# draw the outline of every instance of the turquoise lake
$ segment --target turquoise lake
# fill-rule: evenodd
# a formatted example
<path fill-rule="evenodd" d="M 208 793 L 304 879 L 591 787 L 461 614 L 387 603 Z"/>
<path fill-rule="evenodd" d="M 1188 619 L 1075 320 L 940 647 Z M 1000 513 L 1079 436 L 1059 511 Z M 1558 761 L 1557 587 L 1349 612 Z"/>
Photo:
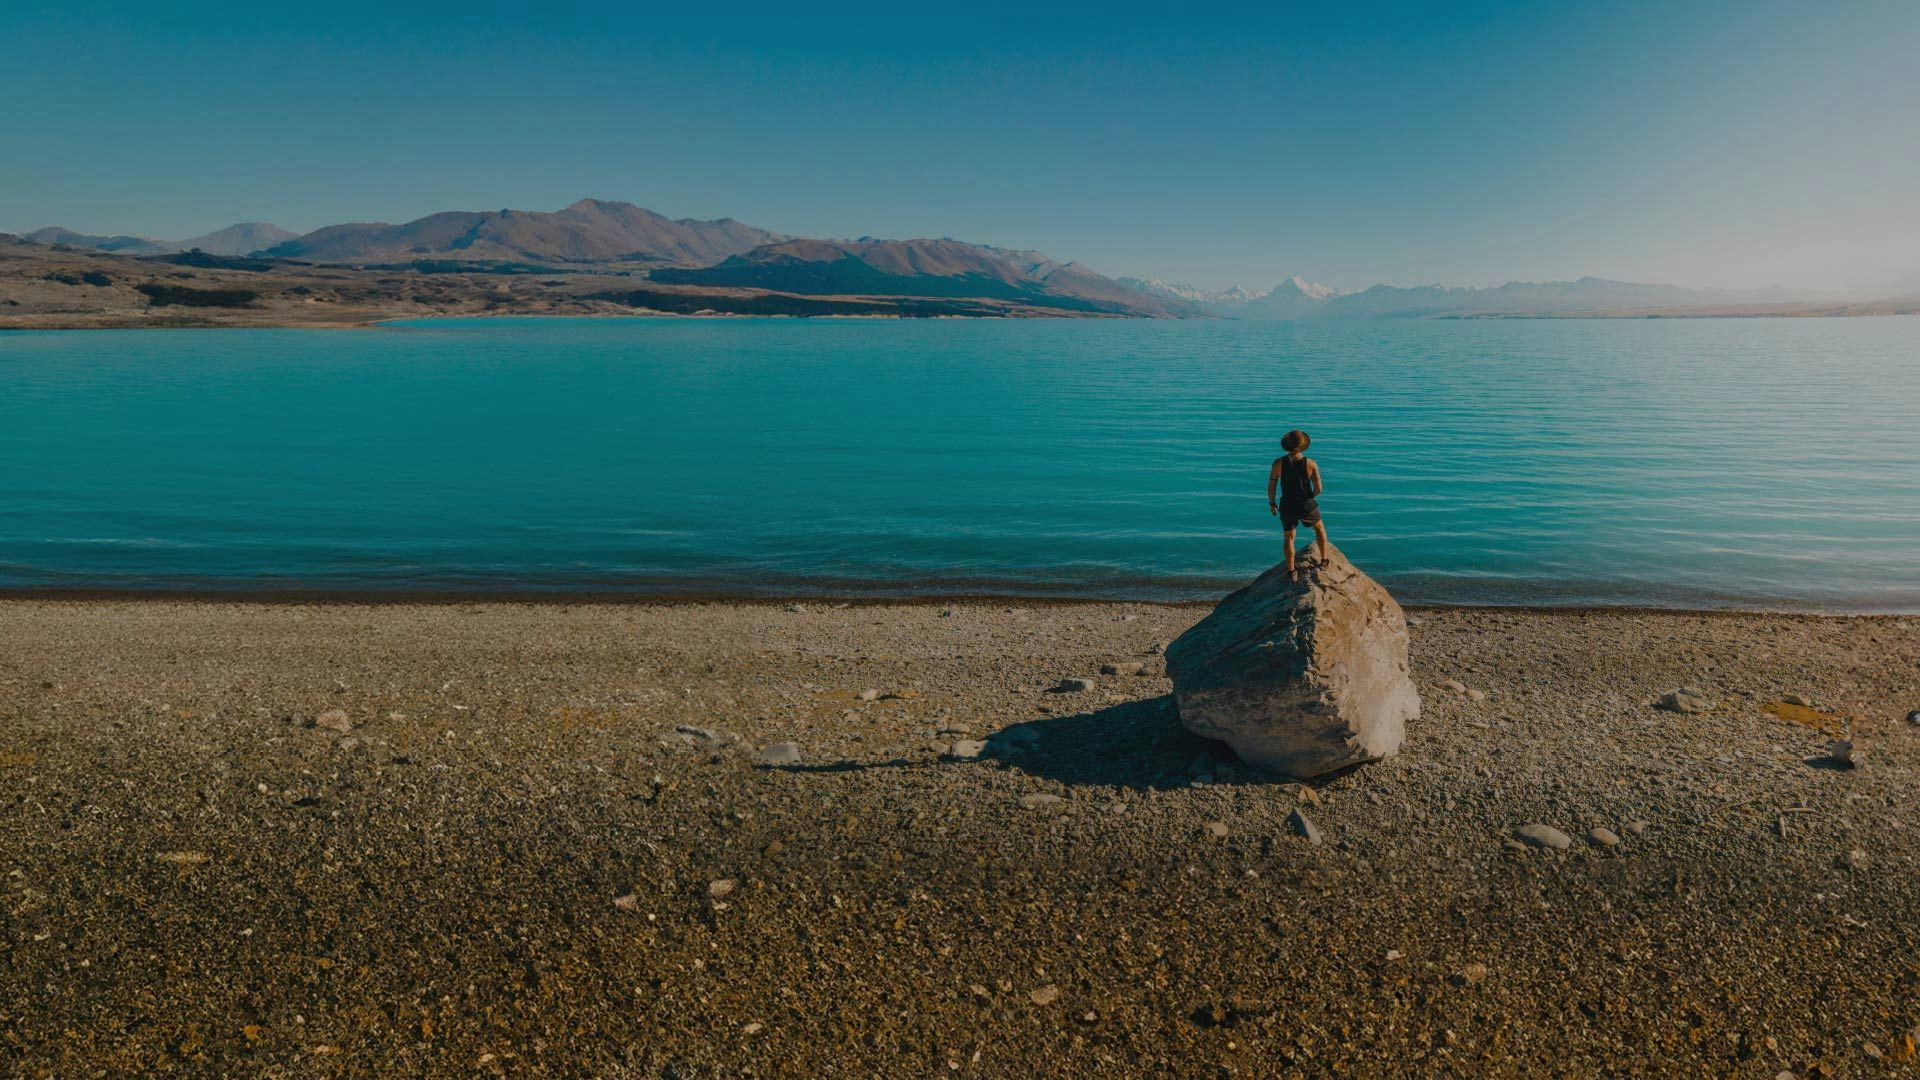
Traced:
<path fill-rule="evenodd" d="M 1322 506 L 1334 542 L 1406 601 L 1920 611 L 1920 318 L 1279 323 L 1100 321 L 440 320 L 361 330 L 0 332 L 0 588 L 802 594 L 996 593 L 1166 598 L 1214 596 L 1281 558 L 1280 529 L 1265 507 L 1264 477 L 1286 428 L 1307 428 L 1327 483 Z"/>

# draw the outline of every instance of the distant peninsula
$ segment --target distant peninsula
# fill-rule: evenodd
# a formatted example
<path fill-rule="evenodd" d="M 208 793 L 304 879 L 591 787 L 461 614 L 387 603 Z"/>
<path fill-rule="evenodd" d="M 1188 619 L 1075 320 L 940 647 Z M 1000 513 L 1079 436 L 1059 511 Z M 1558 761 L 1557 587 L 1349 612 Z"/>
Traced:
<path fill-rule="evenodd" d="M 1204 318 L 1261 320 L 1455 318 L 1816 316 L 1920 312 L 1920 297 L 1857 303 L 1820 302 L 1786 296 L 1744 295 L 1588 278 L 1568 282 L 1512 283 L 1492 289 L 1378 286 L 1349 293 L 1296 276 L 1265 292 L 1237 289 L 1211 293 L 1154 279 L 1108 278 L 1080 264 L 1033 252 L 940 238 L 829 240 L 795 237 L 731 219 L 673 219 L 627 202 L 584 199 L 557 211 L 447 211 L 403 223 L 338 223 L 300 235 L 264 222 L 245 222 L 179 242 L 49 227 L 17 236 L 0 233 L 0 328 L 101 328 L 155 326 L 361 326 L 399 318 L 495 315 L 627 315 L 855 317 Z"/>

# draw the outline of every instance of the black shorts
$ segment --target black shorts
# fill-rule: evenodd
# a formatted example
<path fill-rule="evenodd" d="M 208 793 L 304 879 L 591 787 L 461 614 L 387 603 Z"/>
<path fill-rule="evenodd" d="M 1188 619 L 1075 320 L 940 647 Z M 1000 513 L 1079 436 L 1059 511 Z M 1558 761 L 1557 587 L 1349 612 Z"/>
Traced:
<path fill-rule="evenodd" d="M 1284 504 L 1278 507 L 1284 530 L 1294 531 L 1299 524 L 1318 525 L 1322 521 L 1316 499 L 1309 499 L 1299 506 Z"/>

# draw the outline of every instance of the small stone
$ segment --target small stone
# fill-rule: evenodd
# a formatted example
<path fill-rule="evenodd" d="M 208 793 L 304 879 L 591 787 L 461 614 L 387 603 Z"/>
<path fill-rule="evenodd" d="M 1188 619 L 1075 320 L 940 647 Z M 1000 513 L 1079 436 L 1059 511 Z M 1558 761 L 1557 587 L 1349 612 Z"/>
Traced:
<path fill-rule="evenodd" d="M 763 1024 L 759 1022 L 750 1022 L 742 1027 L 741 1031 L 744 1036 L 750 1037 L 759 1034 L 764 1028 Z"/>
<path fill-rule="evenodd" d="M 881 693 L 878 689 L 868 688 L 859 692 L 858 699 L 863 702 L 872 702 L 880 699 Z"/>
<path fill-rule="evenodd" d="M 785 610 L 790 613 L 803 613 L 807 610 L 804 604 L 796 603 L 791 603 L 786 606 Z"/>
<path fill-rule="evenodd" d="M 1858 848 L 1850 850 L 1838 860 L 1838 864 L 1843 868 L 1856 871 L 1866 869 L 1869 864 L 1870 859 L 1867 852 Z"/>
<path fill-rule="evenodd" d="M 1782 694 L 1780 699 L 1783 703 L 1804 708 L 1811 708 L 1812 706 L 1810 701 L 1801 695 L 1796 693 Z"/>
<path fill-rule="evenodd" d="M 617 909 L 628 912 L 637 912 L 639 908 L 639 899 L 637 894 L 630 893 L 615 898 L 613 902 Z"/>
<path fill-rule="evenodd" d="M 1230 833 L 1229 828 L 1223 821 L 1207 821 L 1203 826 L 1204 833 L 1215 839 L 1226 839 Z"/>
<path fill-rule="evenodd" d="M 1305 803 L 1318 806 L 1322 801 L 1316 789 L 1304 783 L 1292 782 L 1280 785 L 1281 790 Z"/>
<path fill-rule="evenodd" d="M 950 760 L 972 760 L 977 759 L 983 755 L 987 747 L 985 741 L 975 740 L 960 740 L 953 743 L 942 756 Z"/>
<path fill-rule="evenodd" d="M 1091 692 L 1095 687 L 1094 679 L 1084 678 L 1064 678 L 1059 681 L 1055 688 L 1055 692 L 1066 693 L 1078 693 Z"/>
<path fill-rule="evenodd" d="M 315 718 L 314 726 L 341 733 L 349 732 L 353 726 L 349 715 L 343 710 L 336 709 L 323 712 Z"/>
<path fill-rule="evenodd" d="M 718 879 L 710 882 L 708 888 L 709 896 L 715 899 L 723 898 L 733 892 L 738 885 L 735 879 Z"/>
<path fill-rule="evenodd" d="M 1864 762 L 1865 753 L 1863 749 L 1859 748 L 1849 738 L 1832 741 L 1829 747 L 1828 761 L 1836 768 L 1851 769 L 1859 766 Z"/>
<path fill-rule="evenodd" d="M 1066 801 L 1060 796 L 1049 793 L 1031 793 L 1021 797 L 1020 803 L 1024 808 L 1036 810 L 1051 808 L 1062 804 Z"/>
<path fill-rule="evenodd" d="M 1442 688 L 1456 694 L 1461 695 L 1466 694 L 1467 690 L 1466 686 L 1458 680 L 1448 679 L 1441 683 Z"/>
<path fill-rule="evenodd" d="M 1920 708 L 1909 712 L 1906 716 L 1907 723 L 1911 725 L 1920 726 Z"/>
<path fill-rule="evenodd" d="M 1561 851 L 1567 850 L 1571 845 L 1571 839 L 1564 833 L 1553 827 L 1537 823 L 1530 823 L 1514 831 L 1515 838 L 1532 846 Z"/>
<path fill-rule="evenodd" d="M 1467 964 L 1451 978 L 1455 985 L 1472 985 L 1484 981 L 1488 974 L 1488 970 L 1484 964 L 1475 962 Z"/>
<path fill-rule="evenodd" d="M 1603 827 L 1593 827 L 1587 834 L 1588 840 L 1599 847 L 1615 847 L 1620 841 L 1618 835 Z"/>
<path fill-rule="evenodd" d="M 972 733 L 972 728 L 968 725 L 960 723 L 948 722 L 940 725 L 937 729 L 937 734 L 948 735 L 964 735 Z"/>
<path fill-rule="evenodd" d="M 1465 691 L 1466 696 L 1469 700 L 1477 702 L 1484 701 L 1488 696 L 1485 691 L 1475 688 L 1470 688 Z"/>
<path fill-rule="evenodd" d="M 1144 667 L 1143 663 L 1137 662 L 1103 663 L 1100 671 L 1101 675 L 1122 676 L 1131 676 L 1140 674 Z"/>
<path fill-rule="evenodd" d="M 1316 825 L 1298 808 L 1290 812 L 1287 820 L 1289 828 L 1297 835 L 1303 837 L 1311 844 L 1317 846 L 1322 843 L 1322 836 Z"/>
<path fill-rule="evenodd" d="M 1031 1001 L 1037 1006 L 1044 1006 L 1050 1004 L 1058 998 L 1059 994 L 1058 987 L 1052 983 L 1031 990 L 1029 996 Z"/>
<path fill-rule="evenodd" d="M 157 855 L 158 860 L 178 865 L 197 865 L 202 864 L 210 860 L 210 856 L 203 851 L 165 851 Z"/>
<path fill-rule="evenodd" d="M 1624 827 L 1626 831 L 1638 837 L 1644 835 L 1648 827 L 1648 822 L 1641 820 L 1634 820 L 1626 823 Z"/>
<path fill-rule="evenodd" d="M 1147 654 L 1156 656 L 1164 654 L 1168 644 L 1167 642 L 1154 642 L 1147 650 Z"/>
<path fill-rule="evenodd" d="M 778 742 L 760 750 L 756 755 L 756 759 L 760 764 L 773 766 L 797 764 L 801 759 L 800 749 L 795 742 Z"/>
<path fill-rule="evenodd" d="M 1690 688 L 1680 688 L 1662 695 L 1659 703 L 1661 707 L 1671 711 L 1686 714 L 1702 713 L 1708 709 L 1709 705 L 1704 696 L 1697 691 Z"/>

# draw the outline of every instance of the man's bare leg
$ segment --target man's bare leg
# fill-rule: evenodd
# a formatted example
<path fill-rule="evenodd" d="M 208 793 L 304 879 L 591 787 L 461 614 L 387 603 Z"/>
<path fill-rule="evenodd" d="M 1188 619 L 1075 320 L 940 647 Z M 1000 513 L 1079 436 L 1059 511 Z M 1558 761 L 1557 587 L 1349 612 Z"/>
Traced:
<path fill-rule="evenodd" d="M 1284 532 L 1287 572 L 1290 580 L 1295 576 L 1295 550 L 1296 530 L 1292 528 L 1286 528 Z"/>
<path fill-rule="evenodd" d="M 1329 561 L 1328 542 L 1327 532 L 1323 523 L 1316 521 L 1313 526 L 1316 534 L 1319 562 L 1323 565 Z"/>

